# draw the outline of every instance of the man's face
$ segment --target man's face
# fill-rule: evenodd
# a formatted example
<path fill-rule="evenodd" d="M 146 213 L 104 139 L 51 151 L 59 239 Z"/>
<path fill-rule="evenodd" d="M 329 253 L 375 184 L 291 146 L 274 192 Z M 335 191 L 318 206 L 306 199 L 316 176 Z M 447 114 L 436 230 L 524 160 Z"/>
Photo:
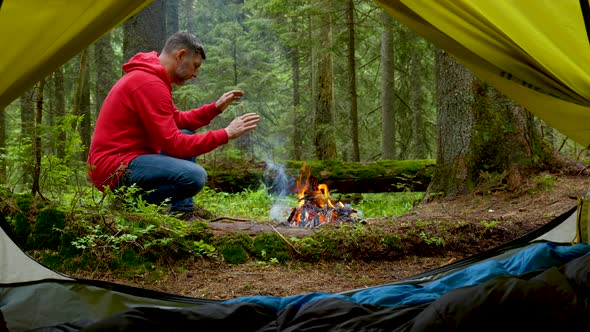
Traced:
<path fill-rule="evenodd" d="M 198 71 L 201 65 L 202 61 L 202 57 L 200 53 L 191 56 L 190 54 L 181 50 L 178 55 L 177 60 L 175 71 L 175 77 L 171 82 L 179 86 L 183 85 L 189 80 L 198 77 Z"/>

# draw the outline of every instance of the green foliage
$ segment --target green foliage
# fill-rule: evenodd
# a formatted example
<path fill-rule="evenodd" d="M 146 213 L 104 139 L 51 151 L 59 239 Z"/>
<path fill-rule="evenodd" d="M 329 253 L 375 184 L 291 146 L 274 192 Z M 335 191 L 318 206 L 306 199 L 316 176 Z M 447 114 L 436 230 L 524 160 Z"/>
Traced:
<path fill-rule="evenodd" d="M 391 234 L 384 234 L 381 230 L 374 228 L 368 228 L 361 224 L 354 225 L 346 225 L 336 228 L 330 227 L 320 228 L 310 236 L 301 239 L 293 237 L 289 239 L 295 250 L 299 259 L 308 261 L 327 260 L 346 260 L 361 259 L 365 260 L 382 259 L 387 259 L 398 256 L 403 250 L 402 240 L 399 235 Z"/>
<path fill-rule="evenodd" d="M 65 220 L 66 216 L 64 212 L 58 209 L 58 207 L 48 207 L 38 211 L 35 221 L 34 229 L 32 233 L 31 240 L 32 246 L 36 248 L 58 249 L 61 244 L 62 246 L 62 235 L 66 224 Z"/>
<path fill-rule="evenodd" d="M 249 257 L 247 252 L 245 248 L 236 244 L 228 244 L 219 249 L 219 251 L 224 258 L 225 261 L 230 264 L 241 264 L 246 263 Z"/>
<path fill-rule="evenodd" d="M 225 261 L 231 264 L 241 264 L 246 262 L 249 258 L 249 252 L 253 252 L 253 243 L 251 238 L 246 234 L 242 233 L 239 233 L 228 236 L 220 237 L 213 240 L 214 245 L 223 257 Z"/>
<path fill-rule="evenodd" d="M 484 220 L 480 222 L 485 228 L 491 228 L 495 227 L 501 223 L 501 221 L 496 220 L 488 221 Z"/>
<path fill-rule="evenodd" d="M 26 249 L 57 249 L 63 244 L 64 230 L 66 226 L 66 215 L 63 211 L 61 206 L 33 198 L 30 194 L 24 194 L 22 195 L 12 195 L 10 199 L 14 199 L 14 205 L 10 205 L 9 197 L 5 198 L 5 202 L 9 203 L 6 216 L 16 237 L 17 243 Z"/>
<path fill-rule="evenodd" d="M 230 214 L 236 216 L 243 216 L 258 220 L 268 220 L 270 208 L 273 203 L 273 198 L 268 194 L 266 189 L 262 188 L 254 191 L 248 190 L 236 193 L 217 192 L 205 186 L 202 191 L 194 199 L 196 205 L 205 207 L 216 215 Z"/>
<path fill-rule="evenodd" d="M 399 216 L 408 212 L 423 198 L 424 194 L 423 192 L 403 192 L 399 193 L 374 193 L 376 194 L 366 193 L 362 194 L 362 200 L 354 208 L 362 212 L 363 216 L 367 218 L 390 217 Z"/>
<path fill-rule="evenodd" d="M 555 183 L 556 177 L 550 174 L 545 173 L 538 176 L 535 176 L 533 179 L 534 182 L 537 182 L 537 186 L 539 190 L 540 191 L 544 191 L 549 190 L 554 187 Z"/>
<path fill-rule="evenodd" d="M 259 260 L 268 261 L 275 259 L 282 262 L 292 259 L 289 252 L 289 247 L 284 241 L 281 237 L 276 234 L 266 233 L 260 233 L 253 241 L 253 256 Z"/>
<path fill-rule="evenodd" d="M 440 236 L 434 236 L 428 235 L 425 231 L 421 231 L 419 234 L 420 238 L 428 245 L 440 246 L 444 246 L 446 244 L 445 243 L 444 239 Z"/>

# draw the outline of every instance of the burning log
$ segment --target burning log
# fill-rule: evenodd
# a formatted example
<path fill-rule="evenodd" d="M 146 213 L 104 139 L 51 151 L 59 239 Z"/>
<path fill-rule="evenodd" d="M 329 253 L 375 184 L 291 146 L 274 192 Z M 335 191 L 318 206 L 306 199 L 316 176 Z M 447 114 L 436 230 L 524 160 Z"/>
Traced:
<path fill-rule="evenodd" d="M 298 206 L 293 208 L 287 221 L 290 226 L 306 228 L 313 228 L 324 225 L 339 225 L 347 223 L 355 223 L 360 221 L 357 211 L 348 204 L 344 204 L 340 201 L 334 202 L 330 197 L 327 185 L 323 184 L 319 184 L 318 180 L 310 174 L 310 170 L 303 165 L 301 172 L 297 181 L 297 189 L 299 196 Z"/>

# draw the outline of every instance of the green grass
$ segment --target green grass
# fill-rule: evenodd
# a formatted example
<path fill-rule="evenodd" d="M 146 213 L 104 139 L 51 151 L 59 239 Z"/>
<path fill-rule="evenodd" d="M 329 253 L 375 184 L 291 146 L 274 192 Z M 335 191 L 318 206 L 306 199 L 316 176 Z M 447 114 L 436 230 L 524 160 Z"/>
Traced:
<path fill-rule="evenodd" d="M 254 191 L 249 190 L 237 193 L 233 193 L 217 192 L 206 187 L 194 197 L 195 204 L 212 212 L 216 215 L 225 216 L 241 217 L 256 220 L 267 221 L 271 220 L 270 211 L 277 202 L 285 209 L 297 206 L 297 200 L 295 195 L 287 197 L 277 197 L 268 194 L 265 188 Z M 411 192 L 402 192 L 398 193 L 382 193 L 362 194 L 362 199 L 357 203 L 352 203 L 351 207 L 358 211 L 362 218 L 369 218 L 392 217 L 399 216 L 409 211 L 413 208 L 414 204 L 422 199 L 424 193 L 420 192 L 415 193 Z"/>
<path fill-rule="evenodd" d="M 412 210 L 415 204 L 419 202 L 423 198 L 424 194 L 423 192 L 400 192 L 398 193 L 370 193 L 362 194 L 362 199 L 357 206 L 354 206 L 355 209 L 362 211 L 364 218 L 393 217 L 402 215 Z"/>

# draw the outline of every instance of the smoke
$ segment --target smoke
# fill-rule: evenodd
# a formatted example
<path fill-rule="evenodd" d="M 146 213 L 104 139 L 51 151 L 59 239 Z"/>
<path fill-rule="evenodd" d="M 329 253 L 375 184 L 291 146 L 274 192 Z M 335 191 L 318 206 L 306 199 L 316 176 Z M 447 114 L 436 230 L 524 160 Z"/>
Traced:
<path fill-rule="evenodd" d="M 291 193 L 290 186 L 294 183 L 294 179 L 286 174 L 284 165 L 276 164 L 271 161 L 266 161 L 266 168 L 264 173 L 265 183 L 269 184 L 268 191 L 272 195 L 274 202 L 270 210 L 270 217 L 272 221 L 284 222 L 287 220 L 291 210 L 287 197 Z"/>

